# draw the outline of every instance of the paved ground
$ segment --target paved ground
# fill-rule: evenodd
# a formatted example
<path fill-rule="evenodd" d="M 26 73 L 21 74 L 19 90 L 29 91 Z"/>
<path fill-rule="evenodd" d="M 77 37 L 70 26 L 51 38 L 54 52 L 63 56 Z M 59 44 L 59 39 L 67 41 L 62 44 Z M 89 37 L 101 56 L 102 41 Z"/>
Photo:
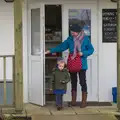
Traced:
<path fill-rule="evenodd" d="M 119 115 L 120 117 L 120 112 L 117 112 L 117 109 L 116 104 L 113 104 L 113 106 L 95 106 L 89 107 L 82 109 L 78 106 L 74 107 L 68 107 L 66 104 L 63 110 L 59 111 L 56 110 L 56 108 L 55 103 L 51 103 L 47 104 L 47 105 L 43 107 L 31 104 L 26 104 L 24 105 L 24 109 L 23 114 L 13 114 L 13 116 L 21 116 L 25 117 L 27 116 L 32 118 L 32 120 L 118 120 L 115 116 L 115 115 Z M 6 115 L 8 115 L 7 113 Z"/>
<path fill-rule="evenodd" d="M 24 106 L 26 111 L 27 115 L 32 117 L 32 120 L 116 120 L 118 119 L 114 116 L 116 115 L 120 115 L 119 111 L 118 113 L 117 110 L 116 105 L 110 106 L 104 107 L 106 106 L 99 107 L 95 106 L 97 107 L 89 107 L 82 109 L 78 106 L 76 107 L 68 107 L 66 104 L 63 110 L 59 111 L 57 111 L 54 103 L 50 103 L 46 105 L 47 106 L 42 107 L 31 104 L 27 104 Z"/>

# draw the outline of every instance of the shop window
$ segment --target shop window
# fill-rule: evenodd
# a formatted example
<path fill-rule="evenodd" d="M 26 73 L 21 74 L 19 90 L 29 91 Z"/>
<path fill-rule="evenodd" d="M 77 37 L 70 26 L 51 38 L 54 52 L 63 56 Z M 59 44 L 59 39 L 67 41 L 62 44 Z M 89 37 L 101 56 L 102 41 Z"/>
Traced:
<path fill-rule="evenodd" d="M 69 9 L 69 27 L 73 25 L 71 24 L 78 24 L 84 31 L 87 36 L 91 39 L 91 10 L 89 9 Z"/>

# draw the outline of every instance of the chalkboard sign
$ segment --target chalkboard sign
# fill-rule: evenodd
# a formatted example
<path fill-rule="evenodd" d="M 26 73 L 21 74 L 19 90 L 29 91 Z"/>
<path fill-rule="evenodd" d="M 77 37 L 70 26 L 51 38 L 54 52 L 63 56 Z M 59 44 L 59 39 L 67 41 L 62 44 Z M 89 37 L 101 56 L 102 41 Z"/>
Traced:
<path fill-rule="evenodd" d="M 103 9 L 102 12 L 102 18 L 103 26 L 102 24 L 103 36 L 103 42 L 116 42 L 117 40 L 117 9 Z"/>

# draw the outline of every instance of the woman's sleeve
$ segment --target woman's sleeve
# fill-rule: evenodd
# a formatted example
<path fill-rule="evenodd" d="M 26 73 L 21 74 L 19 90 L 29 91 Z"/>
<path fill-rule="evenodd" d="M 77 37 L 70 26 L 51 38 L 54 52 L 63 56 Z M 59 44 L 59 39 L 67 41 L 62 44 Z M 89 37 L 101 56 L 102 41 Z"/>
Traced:
<path fill-rule="evenodd" d="M 50 49 L 50 53 L 61 52 L 67 50 L 69 46 L 68 43 L 68 39 L 66 40 L 54 48 L 52 48 Z"/>
<path fill-rule="evenodd" d="M 91 42 L 87 37 L 86 40 L 87 38 L 87 43 L 86 50 L 82 51 L 83 55 L 83 57 L 86 57 L 93 54 L 94 50 L 93 46 L 92 46 Z"/>

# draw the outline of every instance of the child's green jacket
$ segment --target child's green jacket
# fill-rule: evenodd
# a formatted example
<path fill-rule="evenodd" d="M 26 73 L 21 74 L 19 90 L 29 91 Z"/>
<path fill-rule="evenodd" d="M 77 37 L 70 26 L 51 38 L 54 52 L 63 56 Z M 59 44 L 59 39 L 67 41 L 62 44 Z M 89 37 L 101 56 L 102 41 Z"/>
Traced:
<path fill-rule="evenodd" d="M 59 89 L 66 90 L 67 86 L 67 84 L 70 80 L 70 75 L 67 69 L 65 67 L 61 72 L 58 68 L 54 68 L 52 72 L 52 76 L 50 82 L 50 89 L 54 89 L 52 90 Z"/>

